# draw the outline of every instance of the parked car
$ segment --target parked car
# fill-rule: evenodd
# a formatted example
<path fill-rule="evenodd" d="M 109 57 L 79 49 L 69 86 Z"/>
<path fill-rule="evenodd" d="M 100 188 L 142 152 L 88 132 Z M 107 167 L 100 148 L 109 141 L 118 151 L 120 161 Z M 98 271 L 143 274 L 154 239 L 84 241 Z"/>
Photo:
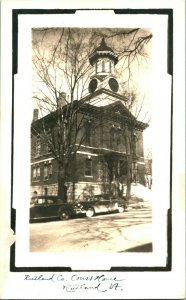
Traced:
<path fill-rule="evenodd" d="M 30 220 L 49 218 L 57 217 L 62 220 L 66 220 L 74 216 L 80 212 L 80 208 L 77 206 L 71 203 L 66 203 L 60 198 L 56 196 L 35 196 L 31 198 L 30 207 Z"/>
<path fill-rule="evenodd" d="M 124 211 L 124 201 L 122 202 L 115 199 L 110 198 L 109 195 L 95 195 L 91 197 L 90 197 L 85 201 L 83 201 L 78 204 L 83 214 L 84 213 L 85 213 L 87 217 L 93 217 L 95 214 L 100 213 L 122 212 Z"/>

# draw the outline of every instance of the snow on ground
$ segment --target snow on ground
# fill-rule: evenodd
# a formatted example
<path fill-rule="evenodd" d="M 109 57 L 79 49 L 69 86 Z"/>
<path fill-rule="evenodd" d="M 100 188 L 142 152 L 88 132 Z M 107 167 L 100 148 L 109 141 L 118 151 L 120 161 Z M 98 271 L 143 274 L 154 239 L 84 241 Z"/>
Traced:
<path fill-rule="evenodd" d="M 132 184 L 131 187 L 131 198 L 129 201 L 129 207 L 134 208 L 139 208 L 151 206 L 152 194 L 152 190 L 149 189 L 140 184 Z"/>
<path fill-rule="evenodd" d="M 140 198 L 144 201 L 151 201 L 152 197 L 152 190 L 149 189 L 140 184 L 132 184 L 131 187 L 131 196 L 134 197 Z"/>

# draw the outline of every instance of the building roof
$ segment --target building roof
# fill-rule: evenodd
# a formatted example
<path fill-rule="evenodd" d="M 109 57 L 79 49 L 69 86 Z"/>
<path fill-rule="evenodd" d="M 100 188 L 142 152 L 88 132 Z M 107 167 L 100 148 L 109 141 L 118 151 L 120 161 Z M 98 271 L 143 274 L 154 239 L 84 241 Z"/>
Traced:
<path fill-rule="evenodd" d="M 106 43 L 104 38 L 103 37 L 100 44 L 101 45 L 97 47 L 94 51 L 94 52 L 99 51 L 109 51 L 114 53 L 115 52 L 111 49 L 113 48 L 108 47 Z"/>
<path fill-rule="evenodd" d="M 117 64 L 118 60 L 118 58 L 114 52 L 112 48 L 108 47 L 106 43 L 104 38 L 102 38 L 102 40 L 100 44 L 97 48 L 95 48 L 93 52 L 90 56 L 89 59 L 91 65 L 93 65 L 98 58 L 103 57 L 107 57 L 115 62 L 113 63 L 116 64 Z"/>
<path fill-rule="evenodd" d="M 136 128 L 143 130 L 147 128 L 148 124 L 145 123 L 137 120 L 135 116 L 133 116 L 131 112 L 127 109 L 121 101 L 117 101 L 114 103 L 99 107 L 92 105 L 86 102 L 79 101 L 75 100 L 77 101 L 74 101 L 74 106 L 75 110 L 79 113 L 87 114 L 87 116 L 93 115 L 94 117 L 109 120 L 123 122 L 123 121 L 131 124 Z M 57 118 L 57 111 L 54 111 L 44 117 L 33 122 L 31 127 L 33 135 L 39 127 L 42 131 L 43 125 L 43 123 L 46 124 L 46 127 L 50 127 L 55 121 L 56 116 Z M 63 111 L 65 111 L 67 106 L 66 104 L 63 108 Z"/>
<path fill-rule="evenodd" d="M 105 113 L 109 114 L 111 116 L 117 116 L 117 120 L 118 119 L 122 120 L 123 118 L 130 123 L 133 123 L 134 127 L 135 127 L 142 130 L 146 129 L 149 125 L 148 124 L 137 120 L 135 116 L 129 111 L 121 101 L 117 101 L 117 102 L 109 104 L 101 108 L 103 109 Z"/>
<path fill-rule="evenodd" d="M 114 98 L 122 101 L 125 102 L 128 100 L 126 97 L 119 94 L 115 92 L 108 90 L 110 89 L 103 88 L 99 88 L 101 89 L 98 89 L 92 93 L 87 95 L 88 96 L 83 97 L 80 101 L 85 102 L 89 101 L 95 97 L 96 97 L 102 94 L 105 94 L 109 96 L 114 97 Z"/>

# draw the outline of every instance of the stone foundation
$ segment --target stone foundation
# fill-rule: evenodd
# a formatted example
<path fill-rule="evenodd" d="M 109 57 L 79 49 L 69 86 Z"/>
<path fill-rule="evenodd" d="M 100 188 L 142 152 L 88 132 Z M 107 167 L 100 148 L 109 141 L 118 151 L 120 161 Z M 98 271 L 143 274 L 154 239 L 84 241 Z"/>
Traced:
<path fill-rule="evenodd" d="M 89 197 L 94 195 L 103 194 L 109 194 L 110 190 L 110 184 L 106 183 L 104 184 L 101 182 L 79 182 L 74 184 L 71 182 L 69 182 L 65 185 L 67 185 L 67 194 L 68 202 L 81 201 L 86 200 L 88 196 Z M 41 186 L 37 186 L 31 187 L 31 196 L 34 196 L 34 192 L 36 192 L 38 196 L 39 195 L 46 195 L 46 188 L 47 190 L 47 195 L 57 195 L 58 188 L 57 184 L 50 184 L 52 185 Z M 126 187 L 127 186 L 123 185 L 123 195 L 127 194 L 126 193 Z"/>
<path fill-rule="evenodd" d="M 89 197 L 94 195 L 103 194 L 109 194 L 110 192 L 110 184 L 106 183 L 103 184 L 102 182 L 78 182 L 73 185 L 72 183 L 68 183 L 67 186 L 67 192 L 68 202 L 79 201 L 83 201 L 87 199 Z M 125 196 L 126 194 L 126 185 L 123 185 L 122 190 L 123 191 L 122 195 Z"/>
<path fill-rule="evenodd" d="M 86 199 L 88 197 L 97 194 L 101 194 L 102 192 L 102 185 L 101 183 L 89 182 L 78 182 L 73 185 L 72 183 L 68 183 L 67 186 L 67 194 L 69 202 L 74 201 L 72 200 L 78 201 L 82 201 Z"/>
<path fill-rule="evenodd" d="M 47 195 L 57 195 L 57 191 L 58 187 L 57 184 L 50 184 L 52 185 L 36 186 L 32 186 L 31 189 L 31 196 L 34 196 L 35 194 L 34 192 L 38 193 L 36 194 L 39 195 L 46 195 L 46 191 L 47 191 Z"/>

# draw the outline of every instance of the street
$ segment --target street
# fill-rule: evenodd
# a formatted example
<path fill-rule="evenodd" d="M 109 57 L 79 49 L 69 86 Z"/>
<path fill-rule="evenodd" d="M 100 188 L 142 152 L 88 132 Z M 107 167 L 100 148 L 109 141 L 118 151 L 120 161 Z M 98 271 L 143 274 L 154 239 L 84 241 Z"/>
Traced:
<path fill-rule="evenodd" d="M 140 251 L 145 252 L 152 251 L 152 216 L 151 208 L 149 205 L 141 208 L 131 208 L 122 213 L 118 213 L 102 215 L 98 215 L 92 218 L 84 217 L 62 221 L 55 220 L 35 223 L 30 223 L 30 251 L 41 252 L 80 252 L 87 251 L 91 252 L 110 251 L 108 252 Z"/>

